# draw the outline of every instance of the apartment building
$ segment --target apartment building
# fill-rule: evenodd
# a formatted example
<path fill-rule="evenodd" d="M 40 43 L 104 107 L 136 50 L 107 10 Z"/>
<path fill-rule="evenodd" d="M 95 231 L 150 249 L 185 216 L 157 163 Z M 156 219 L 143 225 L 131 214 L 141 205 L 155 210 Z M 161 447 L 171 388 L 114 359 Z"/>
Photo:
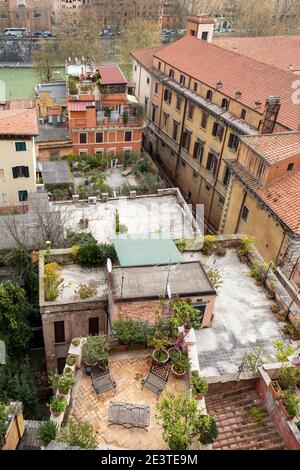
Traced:
<path fill-rule="evenodd" d="M 300 133 L 293 132 L 264 135 L 246 136 L 241 139 L 236 160 L 226 160 L 232 174 L 223 213 L 222 224 L 222 229 L 225 234 L 238 233 L 245 233 L 254 237 L 256 246 L 263 257 L 267 260 L 281 266 L 288 277 L 300 286 L 300 139 Z"/>
<path fill-rule="evenodd" d="M 2 31 L 6 28 L 27 28 L 29 32 L 40 31 L 51 31 L 51 21 L 52 11 L 51 6 L 52 0 L 0 0 L 0 31 Z"/>
<path fill-rule="evenodd" d="M 135 96 L 128 94 L 130 86 L 117 64 L 97 66 L 92 72 L 84 72 L 80 65 L 70 67 L 69 71 L 74 74 L 77 70 L 81 71 L 78 76 L 76 94 L 68 96 L 68 125 L 70 138 L 73 143 L 73 153 L 79 155 L 93 155 L 110 157 L 112 166 L 117 165 L 122 155 L 128 152 L 140 152 L 142 141 L 142 131 L 144 127 L 142 106 L 138 102 Z"/>
<path fill-rule="evenodd" d="M 36 147 L 35 138 L 38 134 L 38 122 L 36 109 L 8 109 L 10 110 L 0 110 L 0 206 L 5 207 L 18 207 L 22 205 L 27 201 L 29 193 L 36 193 Z"/>
<path fill-rule="evenodd" d="M 192 204 L 204 204 L 207 226 L 214 231 L 220 230 L 220 225 L 231 172 L 227 160 L 236 159 L 240 137 L 246 135 L 263 134 L 288 130 L 298 130 L 300 121 L 300 108 L 292 99 L 295 77 L 293 73 L 279 69 L 212 44 L 213 22 L 210 18 L 203 16 L 188 18 L 186 37 L 153 53 L 152 66 L 149 66 L 150 58 L 144 67 L 152 78 L 151 101 L 148 105 L 147 128 L 145 135 L 145 147 L 152 155 L 171 182 L 180 188 L 188 202 Z M 131 53 L 134 59 L 133 68 L 139 63 L 140 51 Z M 141 85 L 145 90 L 148 85 L 145 83 Z"/>

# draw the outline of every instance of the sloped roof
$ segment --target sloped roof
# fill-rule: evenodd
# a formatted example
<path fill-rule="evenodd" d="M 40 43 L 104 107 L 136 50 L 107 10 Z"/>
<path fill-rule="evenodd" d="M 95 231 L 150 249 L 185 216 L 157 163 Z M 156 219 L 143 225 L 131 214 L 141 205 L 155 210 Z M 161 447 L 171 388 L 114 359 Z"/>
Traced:
<path fill-rule="evenodd" d="M 8 110 L 0 110 L 0 134 L 5 135 L 37 136 L 39 134 L 37 110 L 35 109 L 12 109 Z"/>
<path fill-rule="evenodd" d="M 213 43 L 220 47 L 225 48 L 233 52 L 256 59 L 265 63 L 279 68 L 285 70 L 295 71 L 300 71 L 300 36 L 274 36 L 270 37 L 228 37 L 214 38 Z"/>
<path fill-rule="evenodd" d="M 124 76 L 120 68 L 117 64 L 114 64 L 110 65 L 99 65 L 97 68 L 100 74 L 100 81 L 102 85 L 119 84 L 127 84 L 128 82 Z"/>
<path fill-rule="evenodd" d="M 223 81 L 222 93 L 234 99 L 237 90 L 242 91 L 240 102 L 253 109 L 256 101 L 264 103 L 267 96 L 281 96 L 281 107 L 277 121 L 289 129 L 298 130 L 300 123 L 300 106 L 292 101 L 293 87 L 295 76 L 292 72 L 285 71 L 245 56 L 233 52 L 202 40 L 197 39 L 191 36 L 187 36 L 158 51 L 154 56 L 192 77 L 215 89 L 217 81 Z"/>
<path fill-rule="evenodd" d="M 161 46 L 152 47 L 141 49 L 136 50 L 132 52 L 131 51 L 131 55 L 142 65 L 147 69 L 151 68 L 153 64 L 153 57 L 159 50 L 164 48 L 167 45 L 163 45 Z"/>
<path fill-rule="evenodd" d="M 245 143 L 249 148 L 259 155 L 266 161 L 271 164 L 281 161 L 294 156 L 300 155 L 300 133 L 294 132 L 287 132 L 288 133 L 262 135 L 246 136 L 241 138 L 241 141 Z"/>
<path fill-rule="evenodd" d="M 78 100 L 80 101 L 69 101 L 68 103 L 68 107 L 69 111 L 85 111 L 87 107 L 95 106 L 95 101 L 84 101 Z"/>

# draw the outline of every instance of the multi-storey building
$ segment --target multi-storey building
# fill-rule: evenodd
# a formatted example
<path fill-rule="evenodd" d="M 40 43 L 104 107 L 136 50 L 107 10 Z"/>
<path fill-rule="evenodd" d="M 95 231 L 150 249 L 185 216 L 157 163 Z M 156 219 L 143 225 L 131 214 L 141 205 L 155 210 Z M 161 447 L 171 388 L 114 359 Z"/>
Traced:
<path fill-rule="evenodd" d="M 93 0 L 52 0 L 53 22 L 58 23 L 60 22 L 63 15 L 67 14 L 71 16 L 76 20 L 76 18 L 80 13 L 81 8 L 86 6 L 90 6 Z"/>
<path fill-rule="evenodd" d="M 24 204 L 27 201 L 29 193 L 36 193 L 36 148 L 35 137 L 39 134 L 38 125 L 37 110 L 35 109 L 9 109 L 0 111 L 0 206 L 5 207 L 17 207 Z"/>
<path fill-rule="evenodd" d="M 79 155 L 101 155 L 111 157 L 112 165 L 116 165 L 125 152 L 137 152 L 141 150 L 143 123 L 143 109 L 134 96 L 127 93 L 130 85 L 117 65 L 100 65 L 94 69 L 92 73 L 79 72 L 76 95 L 68 96 L 68 122 L 69 134 L 73 144 L 73 153 Z M 78 65 L 69 69 L 72 73 L 76 73 L 76 67 L 80 70 L 82 66 Z"/>
<path fill-rule="evenodd" d="M 274 131 L 298 130 L 300 121 L 300 107 L 292 101 L 293 85 L 296 77 L 291 73 L 240 55 L 216 46 L 210 43 L 213 31 L 213 21 L 206 17 L 193 17 L 188 20 L 186 37 L 153 53 L 152 66 L 146 68 L 152 79 L 151 101 L 148 105 L 147 130 L 145 137 L 146 148 L 158 162 L 168 178 L 182 190 L 186 200 L 194 205 L 201 203 L 205 205 L 205 218 L 208 226 L 215 231 L 219 230 L 228 185 L 230 178 L 230 169 L 226 160 L 236 158 L 238 145 L 240 136 L 270 133 Z M 133 53 L 134 62 L 133 67 L 137 66 L 140 55 L 140 50 L 137 54 Z M 148 84 L 140 85 L 146 89 Z"/>
<path fill-rule="evenodd" d="M 0 0 L 0 30 L 7 28 L 27 28 L 28 32 L 41 31 L 51 31 L 51 19 L 52 13 L 51 4 L 51 0 Z"/>

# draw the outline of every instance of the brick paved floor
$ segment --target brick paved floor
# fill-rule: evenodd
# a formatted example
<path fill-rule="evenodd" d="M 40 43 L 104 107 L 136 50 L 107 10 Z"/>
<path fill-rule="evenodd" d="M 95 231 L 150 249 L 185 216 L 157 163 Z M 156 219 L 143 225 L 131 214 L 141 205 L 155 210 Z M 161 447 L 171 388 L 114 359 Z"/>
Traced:
<path fill-rule="evenodd" d="M 110 391 L 104 394 L 97 396 L 92 387 L 90 378 L 81 370 L 77 372 L 77 383 L 73 390 L 72 404 L 69 419 L 73 419 L 87 421 L 91 423 L 99 438 L 99 444 L 104 444 L 127 449 L 148 449 L 168 449 L 162 438 L 162 428 L 156 423 L 155 414 L 155 406 L 157 402 L 156 395 L 146 389 L 141 390 L 140 380 L 148 371 L 152 362 L 151 357 L 135 357 L 133 352 L 133 357 L 125 359 L 110 360 L 109 365 L 110 371 L 117 384 L 116 392 Z M 140 404 L 150 406 L 150 425 L 147 432 L 141 428 L 125 429 L 120 426 L 114 425 L 108 426 L 108 413 L 109 403 L 111 400 L 129 403 Z M 166 388 L 174 393 L 181 393 L 186 390 L 185 380 L 177 379 L 170 373 L 169 381 Z"/>

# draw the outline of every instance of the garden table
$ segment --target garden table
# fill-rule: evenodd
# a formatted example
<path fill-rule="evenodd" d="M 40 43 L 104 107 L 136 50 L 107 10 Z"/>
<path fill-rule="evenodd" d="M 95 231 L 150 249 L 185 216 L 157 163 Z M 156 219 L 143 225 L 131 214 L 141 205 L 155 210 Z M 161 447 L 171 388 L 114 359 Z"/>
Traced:
<path fill-rule="evenodd" d="M 134 427 L 141 428 L 147 431 L 146 427 L 149 427 L 150 421 L 150 407 L 148 406 L 138 405 L 126 403 L 116 402 L 110 402 L 108 414 L 109 425 L 115 424 L 120 425 L 128 429 Z"/>

